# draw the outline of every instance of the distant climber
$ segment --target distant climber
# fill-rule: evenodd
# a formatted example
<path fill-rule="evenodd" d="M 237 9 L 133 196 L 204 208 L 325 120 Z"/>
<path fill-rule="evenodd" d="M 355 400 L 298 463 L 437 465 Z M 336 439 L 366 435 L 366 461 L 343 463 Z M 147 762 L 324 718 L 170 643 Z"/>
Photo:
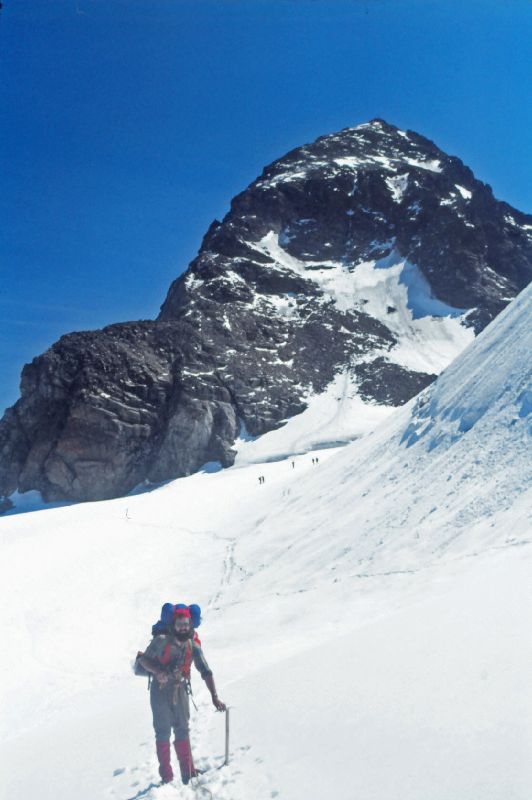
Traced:
<path fill-rule="evenodd" d="M 167 625 L 165 631 L 155 636 L 144 653 L 139 655 L 137 660 L 144 669 L 154 677 L 150 690 L 150 702 L 152 710 L 159 770 L 163 784 L 173 780 L 170 751 L 170 736 L 173 728 L 175 737 L 174 745 L 180 768 L 182 782 L 187 785 L 191 778 L 198 775 L 193 763 L 189 737 L 189 708 L 190 670 L 192 661 L 209 689 L 214 707 L 219 711 L 226 711 L 224 703 L 218 698 L 212 673 L 205 659 L 200 645 L 195 641 L 190 608 L 174 608 L 171 622 Z"/>
<path fill-rule="evenodd" d="M 290 462 L 292 463 L 292 467 L 294 470 L 295 466 L 295 461 Z"/>

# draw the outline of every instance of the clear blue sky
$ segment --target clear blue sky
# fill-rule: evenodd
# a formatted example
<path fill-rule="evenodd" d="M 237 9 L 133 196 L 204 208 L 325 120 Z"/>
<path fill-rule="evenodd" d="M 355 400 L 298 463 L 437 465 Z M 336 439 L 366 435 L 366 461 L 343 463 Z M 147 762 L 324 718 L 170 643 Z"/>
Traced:
<path fill-rule="evenodd" d="M 225 214 L 231 197 L 246 186 L 267 163 L 294 147 L 326 133 L 379 116 L 427 135 L 448 152 L 458 155 L 500 196 L 524 211 L 532 212 L 531 0 L 4 0 L 0 18 L 0 148 L 2 173 L 0 195 L 0 410 L 17 399 L 20 368 L 64 333 L 129 319 L 155 317 L 169 285 L 193 257 L 211 220 Z"/>

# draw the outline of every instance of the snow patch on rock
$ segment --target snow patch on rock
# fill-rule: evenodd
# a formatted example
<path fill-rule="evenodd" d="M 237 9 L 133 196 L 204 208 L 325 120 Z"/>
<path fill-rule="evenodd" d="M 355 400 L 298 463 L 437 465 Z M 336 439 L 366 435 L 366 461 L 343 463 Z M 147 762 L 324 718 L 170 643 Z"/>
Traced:
<path fill-rule="evenodd" d="M 408 173 L 387 178 L 386 183 L 395 202 L 400 203 L 401 202 L 408 185 Z"/>

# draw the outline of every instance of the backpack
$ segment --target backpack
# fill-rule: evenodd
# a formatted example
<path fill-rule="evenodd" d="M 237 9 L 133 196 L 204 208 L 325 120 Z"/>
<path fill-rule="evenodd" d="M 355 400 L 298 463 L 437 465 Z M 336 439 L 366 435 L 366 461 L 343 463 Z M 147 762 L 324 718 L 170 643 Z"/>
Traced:
<path fill-rule="evenodd" d="M 151 674 L 140 664 L 139 659 L 144 655 L 144 651 L 138 651 L 133 665 L 133 671 L 136 676 L 147 677 L 151 679 Z"/>
<path fill-rule="evenodd" d="M 184 604 L 174 604 L 167 602 L 162 606 L 160 619 L 152 626 L 152 637 L 166 632 L 167 627 L 172 623 L 173 615 L 175 610 L 188 608 L 191 618 L 193 628 L 196 629 L 201 625 L 201 610 L 200 606 L 196 604 L 192 604 L 188 606 Z"/>
<path fill-rule="evenodd" d="M 152 637 L 166 633 L 168 627 L 172 622 L 174 610 L 188 608 L 190 615 L 194 631 L 193 640 L 197 645 L 201 647 L 201 641 L 196 630 L 201 623 L 201 607 L 195 603 L 188 606 L 184 604 L 174 604 L 167 602 L 162 606 L 160 619 L 152 626 Z M 136 676 L 147 677 L 151 679 L 151 674 L 139 662 L 140 657 L 144 655 L 143 651 L 138 651 L 133 666 L 133 671 Z M 189 678 L 190 672 L 190 662 L 187 662 L 183 671 Z M 192 648 L 189 648 L 191 658 Z"/>

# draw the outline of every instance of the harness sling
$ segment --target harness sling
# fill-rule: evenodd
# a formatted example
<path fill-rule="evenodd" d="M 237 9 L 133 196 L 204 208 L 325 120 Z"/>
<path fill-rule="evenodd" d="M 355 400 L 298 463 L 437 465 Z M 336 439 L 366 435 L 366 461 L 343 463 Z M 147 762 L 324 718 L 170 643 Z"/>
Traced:
<path fill-rule="evenodd" d="M 187 692 L 190 695 L 189 685 L 190 687 L 190 673 L 193 655 L 193 646 L 191 640 L 187 640 L 186 645 L 185 659 L 181 668 L 173 671 L 172 676 L 175 680 L 175 685 L 172 698 L 172 705 L 176 705 L 178 701 L 179 691 L 183 683 Z"/>

